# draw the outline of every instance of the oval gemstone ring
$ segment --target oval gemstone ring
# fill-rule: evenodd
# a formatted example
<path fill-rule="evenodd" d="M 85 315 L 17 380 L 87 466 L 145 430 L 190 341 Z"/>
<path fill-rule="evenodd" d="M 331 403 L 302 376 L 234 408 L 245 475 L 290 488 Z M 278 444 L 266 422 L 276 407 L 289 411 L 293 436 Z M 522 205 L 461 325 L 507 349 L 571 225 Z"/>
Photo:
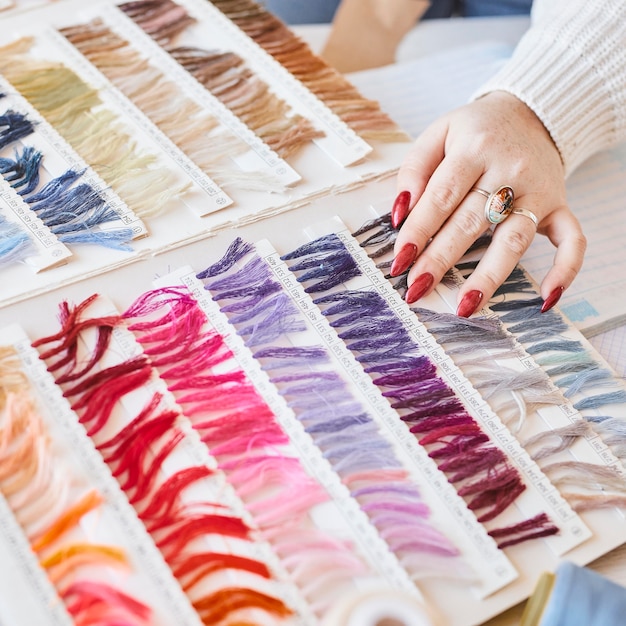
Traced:
<path fill-rule="evenodd" d="M 504 221 L 513 210 L 514 194 L 512 187 L 505 185 L 490 193 L 475 186 L 471 190 L 479 193 L 487 198 L 485 205 L 484 212 L 485 217 L 491 224 L 498 224 Z"/>

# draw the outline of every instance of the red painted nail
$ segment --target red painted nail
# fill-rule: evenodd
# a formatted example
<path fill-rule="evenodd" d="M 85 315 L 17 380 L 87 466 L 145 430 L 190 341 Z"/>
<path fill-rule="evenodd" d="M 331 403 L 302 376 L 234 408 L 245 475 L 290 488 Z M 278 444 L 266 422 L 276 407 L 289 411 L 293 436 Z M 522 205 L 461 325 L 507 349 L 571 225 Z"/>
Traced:
<path fill-rule="evenodd" d="M 466 293 L 459 304 L 456 312 L 458 316 L 468 318 L 476 311 L 483 297 L 483 293 L 478 290 L 473 290 Z"/>
<path fill-rule="evenodd" d="M 402 247 L 400 251 L 393 260 L 390 270 L 390 276 L 395 277 L 403 273 L 415 262 L 418 253 L 418 249 L 416 245 L 408 243 Z"/>
<path fill-rule="evenodd" d="M 410 285 L 405 295 L 405 301 L 409 304 L 413 303 L 421 298 L 430 288 L 434 282 L 434 277 L 430 272 L 425 272 L 417 277 L 415 281 Z"/>
<path fill-rule="evenodd" d="M 541 313 L 545 313 L 557 304 L 561 297 L 564 291 L 564 287 L 561 286 L 554 289 L 552 291 L 543 303 L 541 309 Z"/>
<path fill-rule="evenodd" d="M 391 212 L 391 224 L 394 229 L 399 227 L 405 220 L 409 212 L 409 206 L 411 198 L 411 195 L 409 191 L 401 191 L 395 199 Z"/>

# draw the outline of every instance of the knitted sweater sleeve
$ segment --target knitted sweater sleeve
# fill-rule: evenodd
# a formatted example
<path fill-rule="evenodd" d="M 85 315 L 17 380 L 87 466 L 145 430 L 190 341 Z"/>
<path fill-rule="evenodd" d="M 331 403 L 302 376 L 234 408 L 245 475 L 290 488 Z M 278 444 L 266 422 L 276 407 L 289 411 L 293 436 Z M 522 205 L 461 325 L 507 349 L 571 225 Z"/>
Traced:
<path fill-rule="evenodd" d="M 596 152 L 610 147 L 626 139 L 626 0 L 535 0 L 531 27 L 520 41 L 511 58 L 494 76 L 473 95 L 474 100 L 494 90 L 507 91 L 526 103 L 543 122 L 560 152 L 567 174 Z"/>

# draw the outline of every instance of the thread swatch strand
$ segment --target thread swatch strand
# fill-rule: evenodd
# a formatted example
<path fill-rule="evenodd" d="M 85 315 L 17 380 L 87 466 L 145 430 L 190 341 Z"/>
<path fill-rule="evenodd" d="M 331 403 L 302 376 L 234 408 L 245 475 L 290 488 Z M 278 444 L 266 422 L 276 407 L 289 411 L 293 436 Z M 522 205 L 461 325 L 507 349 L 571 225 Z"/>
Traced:
<path fill-rule="evenodd" d="M 320 611 L 324 610 L 323 596 L 316 589 L 307 590 L 311 580 L 321 581 L 326 577 L 328 564 L 333 563 L 333 579 L 340 588 L 367 571 L 365 564 L 353 553 L 349 542 L 340 542 L 332 535 L 311 525 L 307 515 L 313 506 L 329 501 L 329 496 L 305 470 L 288 446 L 289 440 L 278 423 L 276 417 L 241 369 L 222 336 L 212 329 L 205 315 L 185 287 L 161 288 L 144 294 L 124 313 L 133 331 L 195 428 L 255 519 L 263 536 L 269 541 L 309 600 Z M 308 536 L 308 542 L 296 540 Z M 312 551 L 310 542 L 318 547 Z"/>
<path fill-rule="evenodd" d="M 209 175 L 222 187 L 238 187 L 255 190 L 281 190 L 272 186 L 272 182 L 266 174 L 263 181 L 260 172 L 245 172 L 234 165 L 232 158 L 242 154 L 248 149 L 248 145 L 194 100 L 185 95 L 178 84 L 167 76 L 147 58 L 143 56 L 127 41 L 112 30 L 100 19 L 95 19 L 90 22 L 62 28 L 60 32 L 123 93 L 177 146 L 202 170 Z"/>
<path fill-rule="evenodd" d="M 338 117 L 364 139 L 383 141 L 397 141 L 407 137 L 381 109 L 379 104 L 363 97 L 353 85 L 312 51 L 306 43 L 298 37 L 283 23 L 258 3 L 251 0 L 212 0 L 212 3 L 245 33 L 299 80 L 334 112 Z"/>

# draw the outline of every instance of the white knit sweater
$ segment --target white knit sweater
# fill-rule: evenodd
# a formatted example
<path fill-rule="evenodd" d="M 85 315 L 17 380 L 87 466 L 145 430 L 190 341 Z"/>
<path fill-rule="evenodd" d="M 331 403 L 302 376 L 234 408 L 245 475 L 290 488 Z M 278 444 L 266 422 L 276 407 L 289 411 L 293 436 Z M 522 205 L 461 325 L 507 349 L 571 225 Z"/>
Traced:
<path fill-rule="evenodd" d="M 568 175 L 592 154 L 626 140 L 626 0 L 534 0 L 531 27 L 518 44 L 510 61 L 475 94 L 475 98 L 495 90 L 509 91 L 528 105 L 540 118 L 551 135 L 561 154 Z"/>

